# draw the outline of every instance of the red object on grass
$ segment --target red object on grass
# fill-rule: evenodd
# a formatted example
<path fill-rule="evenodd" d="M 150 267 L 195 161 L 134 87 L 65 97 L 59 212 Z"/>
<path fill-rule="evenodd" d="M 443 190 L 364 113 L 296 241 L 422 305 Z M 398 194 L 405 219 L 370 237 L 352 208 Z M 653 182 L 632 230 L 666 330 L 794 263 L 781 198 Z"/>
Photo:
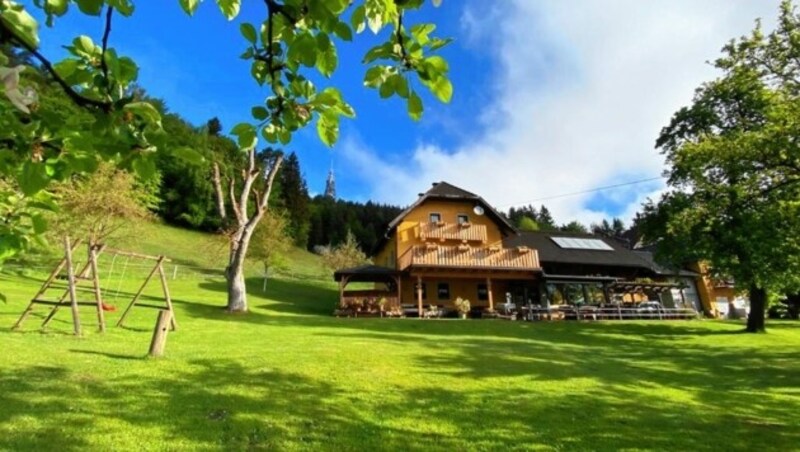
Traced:
<path fill-rule="evenodd" d="M 102 305 L 102 309 L 105 311 L 112 312 L 116 311 L 116 307 L 112 305 L 107 304 L 103 302 Z"/>

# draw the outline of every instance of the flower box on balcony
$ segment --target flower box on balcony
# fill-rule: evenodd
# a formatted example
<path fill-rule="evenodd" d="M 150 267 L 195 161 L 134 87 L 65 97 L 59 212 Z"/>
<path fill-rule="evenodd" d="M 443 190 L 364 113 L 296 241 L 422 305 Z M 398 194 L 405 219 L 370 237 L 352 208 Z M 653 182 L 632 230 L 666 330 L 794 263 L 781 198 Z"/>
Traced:
<path fill-rule="evenodd" d="M 517 250 L 520 254 L 524 254 L 528 253 L 530 249 L 528 247 L 524 246 L 519 246 L 518 245 Z"/>
<path fill-rule="evenodd" d="M 471 223 L 467 222 L 463 222 L 459 224 L 460 227 L 465 229 L 471 227 Z"/>
<path fill-rule="evenodd" d="M 472 248 L 468 245 L 466 244 L 462 244 L 457 247 L 458 251 L 463 252 L 469 251 Z"/>

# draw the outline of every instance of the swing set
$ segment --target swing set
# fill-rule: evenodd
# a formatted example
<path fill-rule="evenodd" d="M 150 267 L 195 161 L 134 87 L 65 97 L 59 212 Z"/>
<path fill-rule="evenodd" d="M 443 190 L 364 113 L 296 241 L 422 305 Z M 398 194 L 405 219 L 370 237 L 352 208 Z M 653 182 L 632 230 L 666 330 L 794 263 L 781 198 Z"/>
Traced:
<path fill-rule="evenodd" d="M 80 245 L 80 239 L 71 244 L 69 237 L 64 237 L 64 256 L 52 271 L 15 324 L 11 329 L 18 329 L 38 304 L 51 307 L 41 326 L 43 331 L 61 307 L 71 307 L 74 335 L 81 335 L 81 324 L 78 306 L 95 306 L 99 332 L 106 332 L 105 311 L 115 310 L 114 307 L 104 302 L 100 281 L 100 274 L 98 268 L 98 257 L 104 253 L 113 255 L 107 276 L 110 281 L 117 257 L 124 257 L 125 259 L 114 296 L 114 302 L 118 298 L 129 261 L 133 259 L 155 262 L 149 273 L 127 306 L 116 325 L 121 327 L 133 306 L 156 309 L 168 312 L 172 331 L 178 330 L 175 318 L 166 277 L 163 267 L 163 262 L 171 262 L 164 256 L 151 256 L 110 248 L 103 244 L 87 244 L 88 260 L 76 274 L 73 257 L 73 253 Z M 158 272 L 163 293 L 164 305 L 142 303 L 138 302 L 148 284 Z M 93 301 L 83 301 L 78 299 L 78 292 L 92 294 Z M 55 291 L 61 295 L 49 299 L 49 293 Z"/>

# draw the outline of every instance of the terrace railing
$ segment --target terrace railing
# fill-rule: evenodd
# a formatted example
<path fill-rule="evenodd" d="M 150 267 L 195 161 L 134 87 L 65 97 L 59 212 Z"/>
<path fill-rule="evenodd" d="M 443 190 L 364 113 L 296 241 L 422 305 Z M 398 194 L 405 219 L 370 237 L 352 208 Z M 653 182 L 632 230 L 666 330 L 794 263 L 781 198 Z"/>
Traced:
<path fill-rule="evenodd" d="M 485 269 L 536 270 L 540 268 L 537 250 L 522 247 L 514 248 L 502 248 L 497 246 L 487 247 L 472 247 L 468 245 L 450 246 L 431 244 L 413 246 L 402 255 L 399 260 L 399 269 L 404 270 L 412 266 L 425 267 L 468 268 Z"/>
<path fill-rule="evenodd" d="M 420 240 L 437 240 L 441 241 L 454 240 L 470 242 L 477 242 L 486 243 L 488 239 L 486 225 L 470 224 L 466 225 L 450 223 L 443 223 L 419 222 Z"/>

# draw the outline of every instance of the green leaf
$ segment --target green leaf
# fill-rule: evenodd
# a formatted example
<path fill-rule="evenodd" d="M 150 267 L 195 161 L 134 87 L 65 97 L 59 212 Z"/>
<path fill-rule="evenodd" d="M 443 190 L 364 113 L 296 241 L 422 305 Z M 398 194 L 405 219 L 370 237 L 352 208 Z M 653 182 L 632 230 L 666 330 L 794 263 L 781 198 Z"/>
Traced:
<path fill-rule="evenodd" d="M 224 16 L 229 20 L 232 20 L 238 15 L 240 10 L 241 0 L 217 0 L 217 3 Z"/>
<path fill-rule="evenodd" d="M 30 161 L 26 161 L 23 165 L 22 170 L 18 178 L 18 184 L 21 190 L 27 197 L 35 194 L 47 186 L 50 180 L 50 179 L 47 175 L 46 165 L 43 163 L 39 163 Z"/>
<path fill-rule="evenodd" d="M 433 32 L 437 27 L 433 24 L 418 24 L 411 27 L 410 31 L 413 38 L 421 45 L 426 45 L 429 41 L 429 34 Z"/>
<path fill-rule="evenodd" d="M 269 115 L 269 114 L 268 110 L 264 107 L 260 106 L 256 106 L 251 109 L 252 116 L 257 120 L 262 121 L 266 119 Z"/>
<path fill-rule="evenodd" d="M 172 150 L 172 154 L 182 160 L 190 164 L 195 165 L 199 165 L 205 161 L 203 155 L 196 150 L 189 147 L 183 146 L 173 149 Z"/>
<path fill-rule="evenodd" d="M 339 119 L 337 114 L 327 112 L 320 115 L 317 124 L 317 131 L 320 138 L 323 143 L 330 147 L 338 141 L 339 131 Z"/>
<path fill-rule="evenodd" d="M 443 0 L 432 0 L 432 3 L 434 7 L 439 7 L 441 5 L 442 1 Z"/>
<path fill-rule="evenodd" d="M 443 74 L 449 71 L 449 67 L 447 61 L 443 57 L 436 55 L 428 57 L 424 60 L 428 65 L 435 69 L 438 73 Z"/>
<path fill-rule="evenodd" d="M 0 18 L 10 26 L 24 42 L 37 49 L 39 45 L 38 28 L 38 23 L 23 7 L 18 8 L 5 8 L 0 14 Z"/>
<path fill-rule="evenodd" d="M 334 33 L 341 39 L 345 41 L 352 41 L 353 37 L 351 28 L 347 24 L 343 22 L 339 22 L 334 29 Z"/>
<path fill-rule="evenodd" d="M 57 74 L 62 78 L 66 79 L 70 77 L 76 70 L 79 64 L 79 61 L 72 59 L 66 59 L 62 61 L 55 64 L 54 68 Z"/>
<path fill-rule="evenodd" d="M 190 16 L 194 14 L 201 0 L 180 0 L 180 4 L 184 11 Z"/>
<path fill-rule="evenodd" d="M 257 143 L 257 134 L 254 126 L 248 123 L 239 123 L 232 129 L 231 133 L 237 136 L 237 142 L 241 150 L 248 150 L 254 148 Z"/>
<path fill-rule="evenodd" d="M 135 115 L 147 123 L 161 127 L 161 117 L 158 111 L 154 106 L 147 102 L 133 102 L 124 106 L 123 110 L 127 111 Z"/>
<path fill-rule="evenodd" d="M 317 57 L 317 43 L 314 37 L 310 33 L 306 32 L 297 36 L 290 45 L 287 54 L 287 56 L 290 60 L 297 61 L 306 66 L 311 67 L 315 65 Z"/>
<path fill-rule="evenodd" d="M 90 57 L 94 56 L 95 52 L 95 45 L 90 37 L 85 35 L 81 35 L 73 40 L 73 45 L 75 49 L 77 55 L 86 57 Z"/>
<path fill-rule="evenodd" d="M 44 233 L 47 229 L 47 223 L 46 219 L 42 215 L 38 214 L 33 214 L 31 218 L 33 229 L 35 234 L 40 234 Z"/>
<path fill-rule="evenodd" d="M 46 0 L 44 7 L 45 12 L 49 16 L 53 15 L 58 16 L 63 16 L 67 12 L 68 6 L 68 0 Z"/>
<path fill-rule="evenodd" d="M 395 92 L 402 98 L 407 98 L 409 94 L 409 90 L 408 83 L 407 79 L 403 76 L 399 74 L 396 74 L 391 77 L 393 80 L 393 84 Z"/>
<path fill-rule="evenodd" d="M 255 28 L 252 24 L 248 23 L 242 23 L 240 26 L 240 32 L 250 43 L 255 44 L 257 43 L 257 33 Z"/>
<path fill-rule="evenodd" d="M 379 94 L 381 98 L 388 98 L 392 96 L 395 92 L 395 78 L 398 75 L 393 75 L 385 80 L 380 86 L 379 90 Z"/>
<path fill-rule="evenodd" d="M 317 56 L 316 66 L 320 73 L 326 77 L 330 77 L 336 69 L 338 65 L 338 57 L 335 46 L 331 42 L 327 34 L 323 33 L 317 34 L 317 47 L 321 50 Z"/>
<path fill-rule="evenodd" d="M 445 103 L 449 103 L 452 99 L 453 89 L 452 83 L 445 77 L 440 77 L 429 87 L 433 93 L 441 102 Z"/>
<path fill-rule="evenodd" d="M 117 81 L 122 84 L 126 85 L 134 81 L 138 78 L 138 67 L 133 60 L 127 57 L 123 57 L 118 60 L 119 65 L 119 69 L 116 75 Z"/>
<path fill-rule="evenodd" d="M 103 4 L 104 4 L 103 0 L 75 0 L 79 8 L 84 14 L 97 16 L 102 12 Z"/>
<path fill-rule="evenodd" d="M 423 111 L 423 105 L 421 99 L 414 90 L 410 91 L 407 104 L 409 116 L 415 121 L 417 121 L 421 119 Z"/>
<path fill-rule="evenodd" d="M 121 14 L 126 17 L 131 16 L 135 8 L 133 3 L 129 0 L 107 0 L 108 5 L 113 7 Z"/>
<path fill-rule="evenodd" d="M 375 87 L 379 86 L 383 79 L 383 75 L 386 70 L 386 66 L 374 66 L 369 68 L 366 72 L 364 80 L 364 85 L 370 87 Z"/>
<path fill-rule="evenodd" d="M 351 18 L 351 24 L 356 33 L 361 33 L 365 28 L 366 11 L 366 7 L 362 4 L 355 9 Z"/>
<path fill-rule="evenodd" d="M 0 262 L 19 253 L 24 247 L 21 237 L 13 234 L 2 234 L 0 237 Z M 5 302 L 5 297 L 2 298 Z"/>
<path fill-rule="evenodd" d="M 155 163 L 152 158 L 147 155 L 141 155 L 132 161 L 132 167 L 136 174 L 145 179 L 151 179 L 157 173 L 157 168 Z"/>

